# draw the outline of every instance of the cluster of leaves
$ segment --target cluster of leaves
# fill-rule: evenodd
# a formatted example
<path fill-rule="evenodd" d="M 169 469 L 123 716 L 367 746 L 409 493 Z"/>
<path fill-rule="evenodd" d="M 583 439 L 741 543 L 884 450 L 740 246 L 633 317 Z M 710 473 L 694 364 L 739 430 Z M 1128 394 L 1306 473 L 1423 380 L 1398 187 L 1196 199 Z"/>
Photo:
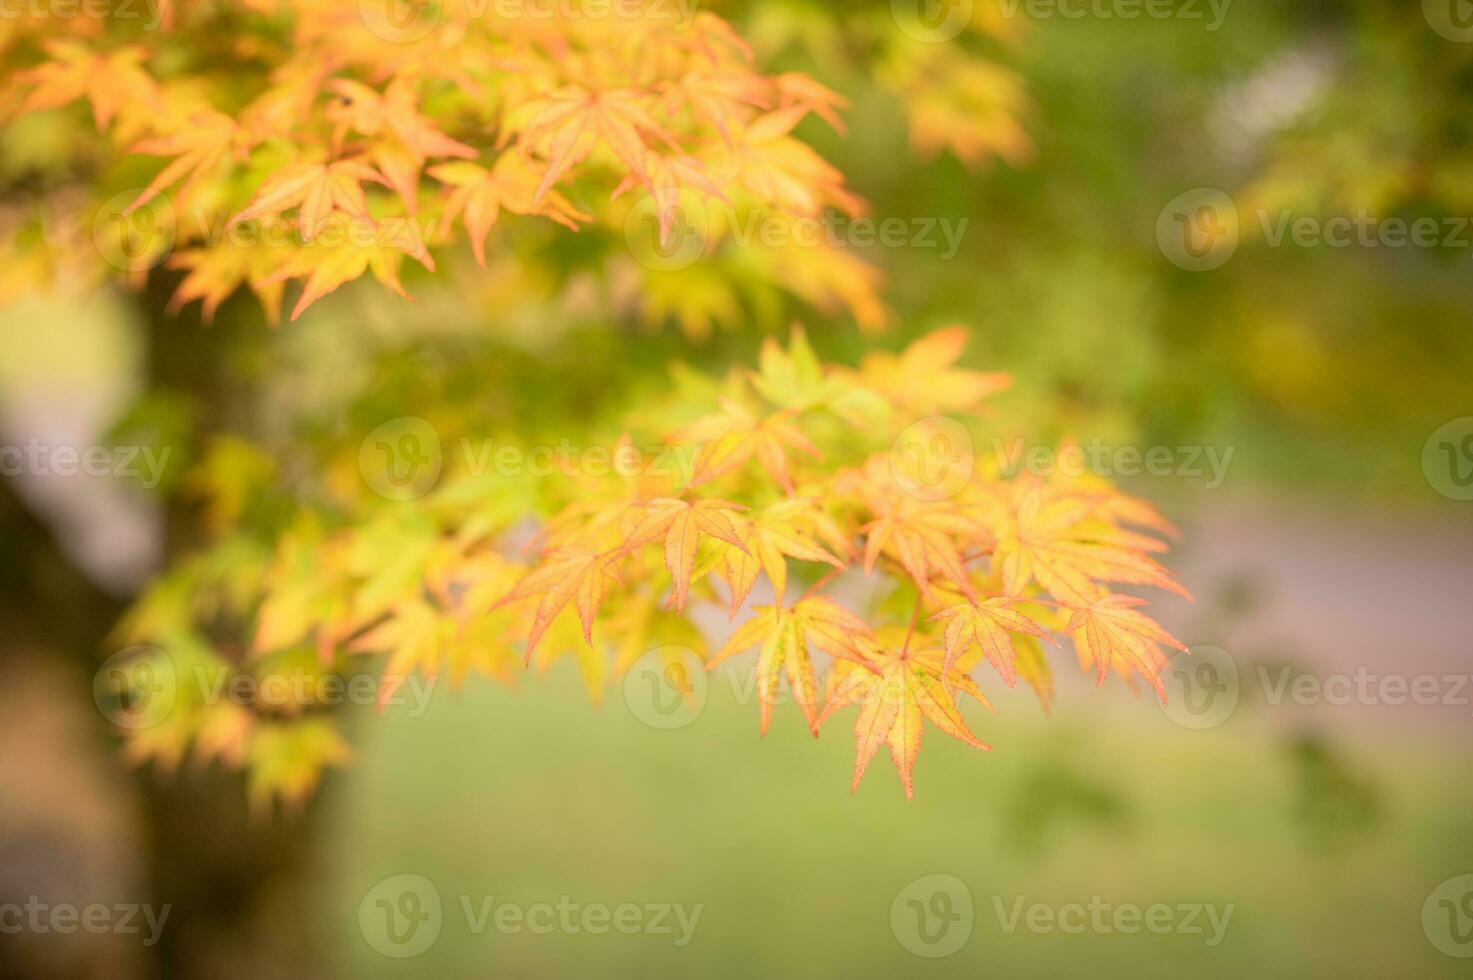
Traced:
<path fill-rule="evenodd" d="M 922 160 L 948 150 L 973 170 L 994 157 L 1016 166 L 1029 160 L 1034 148 L 1021 120 L 1028 105 L 1023 79 L 1006 65 L 1007 55 L 1018 47 L 1027 22 L 995 0 L 978 0 L 974 3 L 938 5 L 859 2 L 834 9 L 802 2 L 759 3 L 742 20 L 756 49 L 774 57 L 791 49 L 800 50 L 825 78 L 845 78 L 847 88 L 862 79 L 898 101 L 906 117 L 913 154 Z M 742 7 L 734 0 L 723 0 L 723 9 Z"/>
<path fill-rule="evenodd" d="M 974 412 L 1009 379 L 958 367 L 967 332 L 956 327 L 925 337 L 899 354 L 870 354 L 855 368 L 820 365 L 800 332 L 787 347 L 767 341 L 756 370 L 736 369 L 718 381 L 682 373 L 665 401 L 646 405 L 595 466 L 588 453 L 564 455 L 552 480 L 496 472 L 450 474 L 431 494 L 411 502 L 386 501 L 333 527 L 320 513 L 298 513 L 270 541 L 231 531 L 213 548 L 178 567 L 141 600 L 121 628 L 119 642 L 149 645 L 178 672 L 202 656 L 258 678 L 291 669 L 351 673 L 365 654 L 383 654 L 380 695 L 389 700 L 414 676 L 446 677 L 455 685 L 474 673 L 512 683 L 523 665 L 575 661 L 593 696 L 652 650 L 691 649 L 713 667 L 755 648 L 755 687 L 764 732 L 784 685 L 813 733 L 836 712 L 857 706 L 855 785 L 881 744 L 889 747 L 908 795 L 924 722 L 980 748 L 957 703 L 961 694 L 987 704 L 974 670 L 984 661 L 1007 687 L 1024 679 L 1047 708 L 1054 688 L 1046 650 L 1062 634 L 1101 682 L 1111 670 L 1165 695 L 1158 674 L 1168 648 L 1182 646 L 1114 585 L 1147 585 L 1185 594 L 1154 556 L 1172 530 L 1154 509 L 1093 477 L 1005 478 L 957 444 L 979 424 Z M 340 760 L 346 748 L 323 734 L 331 715 L 304 704 L 224 705 L 177 698 L 165 721 L 130 733 L 133 754 L 175 765 L 189 749 L 250 767 L 262 795 L 300 796 L 322 765 Z M 728 636 L 712 638 L 694 626 L 687 613 L 701 604 L 719 604 L 736 625 Z M 217 474 L 247 470 L 237 447 L 206 469 Z M 254 766 L 263 732 L 276 767 L 264 778 Z M 213 497 L 241 501 L 222 476 Z M 227 508 L 221 528 L 249 524 Z M 292 720 L 313 725 L 298 738 Z M 530 543 L 527 515 L 539 515 Z"/>
<path fill-rule="evenodd" d="M 847 309 L 866 328 L 885 322 L 875 269 L 827 242 L 783 248 L 757 241 L 735 246 L 718 232 L 700 243 L 716 272 L 680 283 L 688 295 L 675 302 L 670 274 L 635 260 L 625 234 L 639 232 L 665 248 L 682 227 L 682 207 L 782 222 L 810 219 L 833 207 L 858 215 L 864 203 L 844 189 L 842 176 L 793 134 L 810 113 L 836 125 L 844 99 L 804 75 L 759 73 L 747 45 L 719 16 L 663 2 L 511 5 L 455 0 L 422 6 L 407 26 L 360 0 L 217 0 L 175 8 L 158 28 L 139 16 L 52 18 L 33 11 L 9 21 L 0 48 L 8 79 L 0 93 L 0 118 L 14 142 L 63 148 L 60 167 L 21 166 L 9 177 L 18 190 L 46 185 L 30 198 L 20 192 L 0 223 L 0 255 L 29 269 L 123 266 L 139 280 L 158 262 L 186 271 L 175 304 L 201 301 L 207 316 L 240 287 L 249 287 L 275 318 L 288 283 L 301 282 L 292 318 L 338 286 L 367 274 L 402 295 L 401 268 L 406 257 L 433 271 L 441 247 L 464 238 L 481 266 L 498 261 L 484 244 L 503 214 L 538 216 L 572 229 L 598 227 L 595 265 L 646 320 L 675 314 L 692 331 L 743 320 L 743 307 L 788 293 L 828 314 Z M 537 260 L 522 253 L 518 269 Z"/>

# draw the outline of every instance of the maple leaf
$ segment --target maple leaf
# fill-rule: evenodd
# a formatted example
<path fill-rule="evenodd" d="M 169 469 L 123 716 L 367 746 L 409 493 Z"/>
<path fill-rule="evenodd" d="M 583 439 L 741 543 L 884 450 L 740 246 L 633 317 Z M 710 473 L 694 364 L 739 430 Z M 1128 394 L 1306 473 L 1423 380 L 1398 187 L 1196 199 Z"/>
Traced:
<path fill-rule="evenodd" d="M 1100 504 L 1099 498 L 1047 494 L 1039 483 L 1031 482 L 1018 493 L 1016 506 L 997 530 L 998 543 L 994 559 L 1000 564 L 1005 592 L 1019 596 L 1033 580 L 1055 597 L 1071 604 L 1088 604 L 1107 592 L 1098 582 L 1153 585 L 1190 599 L 1190 594 L 1158 563 L 1139 550 L 1139 543 L 1103 522 L 1088 522 Z M 1119 540 L 1137 547 L 1120 546 Z"/>
<path fill-rule="evenodd" d="M 858 786 L 870 762 L 882 743 L 888 745 L 908 800 L 913 796 L 913 771 L 921 743 L 923 721 L 927 720 L 950 736 L 978 749 L 991 749 L 969 730 L 952 693 L 958 690 L 992 707 L 973 680 L 955 668 L 945 668 L 945 654 L 939 650 L 900 651 L 875 651 L 873 671 L 841 663 L 831 676 L 824 707 L 816 723 L 820 725 L 837 711 L 858 703 L 860 709 L 854 725 L 856 756 L 851 792 Z"/>
<path fill-rule="evenodd" d="M 847 130 L 837 110 L 849 108 L 849 100 L 809 76 L 796 72 L 786 72 L 776 76 L 773 81 L 780 95 L 780 108 L 796 105 L 818 116 L 840 133 Z"/>
<path fill-rule="evenodd" d="M 1018 674 L 1033 688 L 1046 714 L 1050 711 L 1054 689 L 1051 669 L 1045 656 L 1042 644 L 1039 639 L 1031 636 L 1016 636 L 1013 643 L 1017 654 L 1016 663 Z"/>
<path fill-rule="evenodd" d="M 925 597 L 932 596 L 932 578 L 942 577 L 969 599 L 974 597 L 974 589 L 966 570 L 967 555 L 963 551 L 963 545 L 985 546 L 991 543 L 987 528 L 979 521 L 961 511 L 950 501 L 923 500 L 909 493 L 898 483 L 882 458 L 873 457 L 863 470 L 850 476 L 850 481 L 873 518 L 859 529 L 865 535 L 864 568 L 868 574 L 882 555 L 888 556 L 900 564 Z"/>
<path fill-rule="evenodd" d="M 537 175 L 520 154 L 506 153 L 500 157 L 489 171 L 476 164 L 460 161 L 433 166 L 427 171 L 431 176 L 454 188 L 446 202 L 442 215 L 440 233 L 445 235 L 455 219 L 462 216 L 477 264 L 485 268 L 484 243 L 502 208 L 519 215 L 535 214 L 547 217 L 576 231 L 578 220 L 590 220 L 591 216 L 579 211 L 560 193 L 551 190 L 539 200 L 537 196 Z"/>
<path fill-rule="evenodd" d="M 1016 687 L 1018 672 L 1018 655 L 1014 634 L 1036 637 L 1054 643 L 1042 627 L 1012 607 L 1022 599 L 1008 596 L 998 596 L 948 607 L 930 617 L 931 621 L 945 621 L 946 670 L 949 670 L 958 657 L 975 645 L 995 668 L 1009 687 Z"/>
<path fill-rule="evenodd" d="M 713 167 L 721 183 L 740 185 L 777 210 L 809 217 L 819 215 L 827 204 L 832 204 L 853 217 L 864 213 L 864 201 L 844 189 L 842 174 L 806 145 L 791 137 L 791 130 L 809 113 L 804 105 L 793 105 L 760 116 L 731 137 L 731 145 Z"/>
<path fill-rule="evenodd" d="M 552 554 L 490 608 L 497 609 L 509 603 L 536 596 L 541 596 L 526 647 L 526 659 L 529 663 L 538 642 L 560 612 L 571 602 L 575 602 L 585 639 L 591 646 L 593 619 L 604 596 L 604 580 L 609 577 L 621 582 L 612 557 L 590 551 L 569 549 Z"/>
<path fill-rule="evenodd" d="M 678 154 L 679 144 L 675 137 L 658 124 L 648 111 L 651 94 L 635 89 L 591 90 L 571 84 L 535 101 L 521 135 L 522 148 L 546 158 L 546 168 L 534 198 L 538 202 L 562 176 L 584 159 L 600 144 L 606 145 L 631 173 L 648 182 L 646 132 L 658 138 Z"/>
<path fill-rule="evenodd" d="M 303 290 L 289 317 L 294 321 L 317 300 L 367 272 L 371 273 L 377 281 L 405 299 L 411 299 L 399 280 L 398 269 L 401 258 L 406 254 L 416 259 L 430 271 L 434 270 L 434 262 L 408 221 L 368 225 L 362 222 L 350 226 L 342 215 L 333 215 L 318 239 L 296 250 L 282 266 L 261 284 L 269 286 L 294 278 L 306 278 Z"/>
<path fill-rule="evenodd" d="M 647 514 L 630 533 L 625 543 L 615 555 L 621 557 L 644 545 L 663 537 L 665 563 L 672 579 L 672 591 L 668 605 L 678 610 L 683 609 L 688 597 L 691 580 L 694 573 L 696 554 L 701 536 L 714 537 L 739 549 L 746 549 L 732 521 L 734 512 L 741 509 L 740 505 L 718 500 L 700 500 L 693 503 L 679 498 L 658 498 L 641 504 Z"/>
<path fill-rule="evenodd" d="M 1168 659 L 1160 648 L 1164 645 L 1182 651 L 1188 649 L 1154 620 L 1136 610 L 1146 600 L 1122 594 L 1110 594 L 1087 606 L 1071 610 L 1072 615 L 1065 628 L 1073 638 L 1082 661 L 1093 661 L 1097 671 L 1097 684 L 1102 684 L 1111 665 L 1134 670 L 1151 684 L 1162 704 L 1166 704 L 1166 690 L 1158 672 Z"/>
<path fill-rule="evenodd" d="M 957 326 L 936 331 L 914 342 L 898 355 L 881 352 L 868 355 L 861 361 L 859 376 L 863 382 L 877 390 L 896 406 L 920 416 L 973 409 L 986 398 L 1011 386 L 1011 376 L 1005 373 L 988 373 L 953 367 L 966 347 L 968 336 L 966 328 Z"/>
<path fill-rule="evenodd" d="M 736 401 L 725 399 L 721 401 L 721 411 L 698 420 L 672 436 L 671 442 L 697 442 L 701 447 L 690 482 L 693 488 L 733 471 L 755 458 L 786 492 L 792 493 L 794 488 L 788 454 L 793 449 L 817 459 L 821 458 L 817 448 L 792 421 L 793 413 L 784 410 L 762 419 Z"/>
<path fill-rule="evenodd" d="M 867 624 L 826 597 L 814 596 L 803 600 L 786 609 L 777 605 L 756 607 L 754 618 L 742 624 L 723 647 L 714 654 L 706 665 L 708 670 L 740 652 L 759 646 L 756 686 L 759 700 L 761 733 L 766 735 L 781 679 L 785 672 L 794 698 L 814 736 L 818 733 L 817 685 L 808 645 L 841 661 L 850 663 L 863 670 L 872 670 L 864 652 L 872 632 Z"/>
<path fill-rule="evenodd" d="M 427 157 L 442 156 L 476 158 L 476 149 L 448 137 L 418 110 L 412 76 L 400 75 L 393 80 L 382 95 L 367 85 L 348 79 L 335 79 L 328 86 L 342 98 L 342 102 L 329 108 L 326 115 L 341 127 L 350 127 L 367 136 L 376 136 L 386 133 L 392 133 L 417 162 L 423 162 Z"/>
<path fill-rule="evenodd" d="M 329 107 L 326 115 L 338 124 L 333 146 L 340 146 L 344 129 L 351 128 L 374 139 L 368 153 L 383 175 L 387 184 L 399 194 L 410 214 L 417 213 L 417 189 L 420 170 L 428 157 L 454 157 L 475 159 L 478 154 L 475 148 L 450 138 L 419 112 L 412 77 L 403 74 L 395 78 L 382 95 L 367 85 L 347 79 L 335 79 L 329 87 L 343 98 L 342 102 Z"/>
<path fill-rule="evenodd" d="M 775 282 L 825 313 L 833 315 L 846 309 L 863 332 L 879 332 L 890 321 L 891 314 L 878 295 L 885 276 L 881 270 L 865 262 L 851 249 L 820 239 L 817 244 L 804 244 L 804 231 L 796 229 L 784 236 L 784 245 L 767 251 L 766 263 Z M 771 220 L 779 225 L 786 218 L 781 215 L 773 215 Z M 788 217 L 788 221 L 795 223 L 801 219 Z"/>
<path fill-rule="evenodd" d="M 897 91 L 910 111 L 911 144 L 917 155 L 925 160 L 948 148 L 970 169 L 976 169 L 993 155 L 1016 167 L 1027 163 L 1035 149 L 1020 120 L 1027 103 L 1022 81 L 1015 73 L 987 60 L 970 55 L 953 46 L 919 45 L 908 49 L 918 55 L 914 64 L 901 64 L 884 79 L 888 87 Z"/>
<path fill-rule="evenodd" d="M 182 197 L 204 176 L 212 171 L 232 152 L 243 153 L 247 146 L 245 133 L 229 115 L 210 111 L 193 115 L 179 133 L 138 141 L 129 149 L 131 153 L 175 158 L 157 175 L 125 211 L 126 215 L 145 205 L 179 180 L 185 180 L 179 193 Z"/>
<path fill-rule="evenodd" d="M 775 338 L 766 338 L 759 353 L 758 370 L 752 374 L 752 386 L 768 401 L 781 408 L 802 411 L 822 403 L 834 394 L 835 386 L 829 382 L 802 329 L 795 326 L 788 350 L 784 350 Z"/>
<path fill-rule="evenodd" d="M 232 225 L 279 214 L 299 207 L 298 221 L 304 239 L 310 241 L 318 236 L 335 213 L 366 222 L 372 222 L 362 184 L 366 181 L 388 185 L 383 175 L 363 161 L 349 159 L 326 164 L 307 163 L 289 167 L 269 177 L 262 185 L 250 203 L 232 219 Z"/>
<path fill-rule="evenodd" d="M 731 62 L 733 53 L 743 63 L 754 61 L 754 53 L 750 44 L 726 21 L 714 13 L 701 10 L 683 30 L 675 19 L 668 18 L 668 27 L 663 31 L 655 32 L 655 40 L 666 43 L 675 48 L 700 54 L 714 66 Z"/>
<path fill-rule="evenodd" d="M 56 108 L 85 97 L 90 103 L 95 124 L 100 129 L 106 129 L 122 109 L 130 107 L 160 112 L 162 108 L 155 83 L 139 64 L 147 54 L 140 46 L 126 46 L 104 54 L 94 54 L 83 45 L 66 41 L 46 41 L 43 47 L 52 60 L 27 71 L 17 73 L 17 80 L 36 84 L 20 108 L 24 112 Z"/>
<path fill-rule="evenodd" d="M 728 547 L 723 558 L 723 576 L 731 594 L 730 613 L 733 617 L 749 595 L 759 570 L 766 573 L 780 604 L 785 595 L 787 582 L 786 556 L 806 561 L 825 563 L 839 569 L 846 568 L 846 563 L 823 547 L 808 531 L 808 526 L 823 515 L 815 515 L 812 501 L 794 498 L 773 504 L 752 521 L 734 520 L 745 548 Z"/>
<path fill-rule="evenodd" d="M 669 113 L 673 115 L 682 104 L 689 107 L 695 115 L 715 125 L 723 138 L 729 140 L 728 122 L 740 121 L 754 109 L 766 109 L 772 106 L 771 85 L 764 79 L 745 70 L 694 70 L 671 82 L 664 83 Z"/>
<path fill-rule="evenodd" d="M 238 247 L 226 243 L 207 248 L 191 249 L 171 255 L 167 263 L 169 268 L 189 270 L 172 295 L 168 307 L 169 313 L 177 313 L 182 307 L 195 300 L 201 300 L 203 321 L 210 322 L 220 305 L 243 283 L 249 284 L 263 306 L 269 323 L 274 327 L 279 319 L 283 284 L 279 281 L 267 283 L 280 262 L 280 257 L 268 247 Z"/>
<path fill-rule="evenodd" d="M 353 754 L 335 724 L 324 718 L 312 718 L 289 724 L 258 725 L 250 741 L 247 750 L 249 772 L 248 795 L 252 810 L 261 813 L 269 810 L 273 799 L 278 797 L 289 807 L 299 807 L 320 781 L 323 770 L 329 766 L 344 766 Z"/>
<path fill-rule="evenodd" d="M 635 186 L 647 186 L 657 211 L 661 245 L 668 244 L 670 235 L 681 213 L 682 193 L 698 193 L 715 200 L 726 201 L 725 195 L 707 173 L 703 163 L 691 156 L 661 154 L 651 151 L 648 166 L 643 174 L 627 174 L 610 196 L 615 199 Z"/>

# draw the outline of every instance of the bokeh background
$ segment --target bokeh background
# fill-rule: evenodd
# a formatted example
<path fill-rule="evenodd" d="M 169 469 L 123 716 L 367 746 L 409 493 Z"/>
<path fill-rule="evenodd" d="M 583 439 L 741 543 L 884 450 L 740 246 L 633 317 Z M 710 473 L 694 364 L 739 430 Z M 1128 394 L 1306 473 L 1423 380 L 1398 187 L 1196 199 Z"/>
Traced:
<path fill-rule="evenodd" d="M 919 54 L 953 43 L 913 36 L 958 5 L 844 4 L 754 0 L 719 4 L 773 67 L 808 71 L 852 100 L 847 133 L 804 131 L 880 217 L 967 221 L 954 256 L 924 246 L 859 250 L 886 274 L 890 329 L 863 336 L 847 316 L 754 300 L 743 327 L 694 336 L 670 322 L 630 322 L 589 298 L 597 271 L 577 266 L 534 298 L 505 299 L 503 277 L 470 291 L 417 283 L 415 308 L 345 291 L 276 333 L 229 305 L 215 327 L 155 314 L 169 286 L 150 281 L 143 294 L 22 294 L 0 311 L 0 439 L 87 442 L 139 431 L 175 450 L 158 494 L 99 478 L 5 478 L 0 596 L 0 901 L 172 901 L 189 921 L 151 949 L 121 935 L 0 937 L 0 973 L 111 976 L 499 976 L 808 975 L 1467 976 L 1473 948 L 1473 879 L 1433 892 L 1472 868 L 1473 656 L 1473 420 L 1473 33 L 1463 37 L 1456 3 L 1331 2 L 1144 5 L 991 3 L 963 66 Z M 997 692 L 998 713 L 968 712 L 992 754 L 929 737 L 909 803 L 882 758 L 852 797 L 847 731 L 812 740 L 791 712 L 762 740 L 740 686 L 714 676 L 703 708 L 678 731 L 651 727 L 635 686 L 614 685 L 594 709 L 571 662 L 508 689 L 485 682 L 437 692 L 429 711 L 349 712 L 355 758 L 299 814 L 253 819 L 238 774 L 187 767 L 174 778 L 128 766 L 92 691 L 112 620 L 179 542 L 169 516 L 187 503 L 203 434 L 240 416 L 222 376 L 249 378 L 278 434 L 351 458 L 371 421 L 451 404 L 560 439 L 591 413 L 666 386 L 672 359 L 720 370 L 799 318 L 824 358 L 844 362 L 954 322 L 970 326 L 969 365 L 1014 372 L 1016 389 L 998 399 L 998 440 L 1217 452 L 1225 471 L 1122 477 L 1182 527 L 1173 563 L 1198 600 L 1159 602 L 1162 620 L 1219 672 L 1177 671 L 1172 694 L 1209 707 L 1206 718 L 1062 670 L 1051 718 L 1027 692 Z M 701 905 L 694 936 L 474 933 L 460 905 L 495 902 Z M 1234 910 L 1219 943 L 1204 934 L 1005 929 L 1017 899 L 1058 909 L 1099 899 L 1111 906 L 1206 904 Z M 444 903 L 439 937 L 418 957 L 383 956 L 359 914 L 366 896 L 399 874 L 428 879 Z M 1270 234 L 1283 215 L 1324 223 L 1365 214 L 1383 232 L 1391 219 L 1436 221 L 1436 244 L 1302 244 Z M 911 930 L 913 887 L 972 903 L 958 950 L 942 958 Z M 1222 197 L 1206 258 L 1181 253 L 1171 236 Z M 1360 675 L 1393 684 L 1368 697 L 1293 696 Z M 0 155 L 13 173 L 45 144 L 10 140 Z M 1422 675 L 1435 679 L 1431 705 L 1393 693 Z M 577 252 L 567 235 L 528 246 Z"/>

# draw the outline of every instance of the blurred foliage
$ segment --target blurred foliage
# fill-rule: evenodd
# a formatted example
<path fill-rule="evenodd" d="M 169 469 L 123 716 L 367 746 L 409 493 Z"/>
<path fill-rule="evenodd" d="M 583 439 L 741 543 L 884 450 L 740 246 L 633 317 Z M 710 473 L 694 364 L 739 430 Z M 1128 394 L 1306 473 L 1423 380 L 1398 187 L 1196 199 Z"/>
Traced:
<path fill-rule="evenodd" d="M 1295 814 L 1311 847 L 1328 851 L 1339 851 L 1376 831 L 1384 823 L 1384 807 L 1380 791 L 1360 770 L 1359 765 L 1347 758 L 1347 753 L 1324 734 L 1307 733 L 1294 738 L 1287 747 L 1286 755 L 1295 780 Z"/>

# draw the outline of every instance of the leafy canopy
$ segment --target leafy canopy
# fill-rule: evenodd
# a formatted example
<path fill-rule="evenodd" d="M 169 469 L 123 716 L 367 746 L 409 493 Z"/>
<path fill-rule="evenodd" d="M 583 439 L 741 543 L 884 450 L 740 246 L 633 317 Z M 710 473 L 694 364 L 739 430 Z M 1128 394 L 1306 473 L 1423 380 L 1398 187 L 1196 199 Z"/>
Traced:
<path fill-rule="evenodd" d="M 983 401 L 1006 385 L 1006 377 L 957 367 L 967 332 L 953 327 L 923 338 L 898 355 L 870 354 L 855 368 L 820 364 L 800 331 L 786 347 L 769 340 L 755 369 L 736 369 L 720 380 L 681 376 L 664 402 L 642 406 L 637 425 L 601 452 L 563 455 L 546 481 L 498 472 L 452 474 L 422 500 L 387 501 L 333 530 L 316 517 L 298 517 L 271 544 L 236 533 L 156 586 L 134 609 L 121 640 L 199 651 L 224 622 L 254 638 L 238 669 L 267 673 L 312 660 L 323 670 L 350 672 L 361 655 L 381 654 L 381 695 L 390 697 L 416 672 L 460 682 L 474 672 L 512 683 L 525 662 L 544 670 L 566 658 L 576 663 L 594 699 L 647 652 L 673 646 L 699 651 L 710 668 L 756 650 L 754 689 L 764 733 L 785 690 L 814 734 L 836 713 L 857 708 L 855 784 L 880 746 L 888 746 L 908 795 L 925 722 L 973 747 L 983 747 L 962 712 L 962 698 L 987 703 L 973 670 L 981 664 L 1006 688 L 1025 682 L 1048 708 L 1054 687 L 1047 649 L 1064 636 L 1101 683 L 1111 671 L 1165 695 L 1158 672 L 1176 641 L 1117 586 L 1148 586 L 1185 594 L 1156 558 L 1172 530 L 1154 509 L 1093 477 L 1006 478 L 968 448 Z M 256 726 L 274 718 L 241 719 L 236 707 L 199 703 L 138 736 L 134 751 L 173 763 L 189 746 L 246 759 Z M 733 623 L 728 636 L 706 634 L 687 617 L 699 606 L 718 606 Z M 537 515 L 536 537 L 525 544 L 527 515 Z"/>
<path fill-rule="evenodd" d="M 845 100 L 807 76 L 758 72 L 750 48 L 723 19 L 694 5 L 642 0 L 611 3 L 499 4 L 470 0 L 404 6 L 411 16 L 390 16 L 393 4 L 343 0 L 220 0 L 167 7 L 159 29 L 142 17 L 58 18 L 22 13 L 0 37 L 6 81 L 0 93 L 0 120 L 10 129 L 66 112 L 66 174 L 46 173 L 52 190 L 68 179 L 86 190 L 72 206 L 58 208 L 58 194 L 38 196 L 5 224 L 0 246 L 57 268 L 92 273 L 106 261 L 140 279 L 159 262 L 186 271 L 175 305 L 200 301 L 208 318 L 237 288 L 249 287 L 275 319 L 289 283 L 300 283 L 291 318 L 346 282 L 368 275 L 402 296 L 405 259 L 433 272 L 448 245 L 467 239 L 477 264 L 495 261 L 485 243 L 507 214 L 556 222 L 571 230 L 600 228 L 610 280 L 643 279 L 640 315 L 655 320 L 673 312 L 687 329 L 702 333 L 717 321 L 739 322 L 739 290 L 788 293 L 829 312 L 846 309 L 866 328 L 885 323 L 876 270 L 827 242 L 806 248 L 743 242 L 743 259 L 677 301 L 665 254 L 699 227 L 693 247 L 709 259 L 731 249 L 730 230 L 755 215 L 780 223 L 815 218 L 832 206 L 857 216 L 865 206 L 793 131 L 811 113 L 835 125 Z M 649 216 L 654 243 L 637 241 Z"/>

